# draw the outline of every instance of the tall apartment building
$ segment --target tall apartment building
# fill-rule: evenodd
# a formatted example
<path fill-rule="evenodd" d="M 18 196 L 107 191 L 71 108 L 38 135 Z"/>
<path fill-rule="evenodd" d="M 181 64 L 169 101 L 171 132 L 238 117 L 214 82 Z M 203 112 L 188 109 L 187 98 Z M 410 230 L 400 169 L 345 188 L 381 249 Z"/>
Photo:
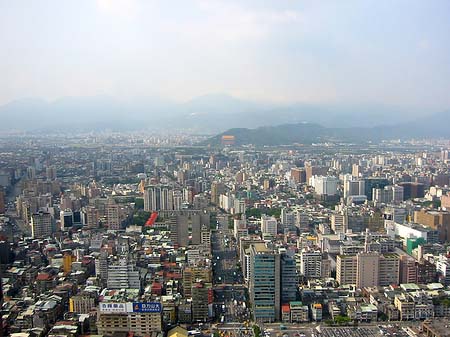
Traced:
<path fill-rule="evenodd" d="M 276 253 L 272 250 L 266 247 L 265 243 L 255 243 L 250 246 L 250 266 L 249 289 L 255 322 L 272 322 L 280 320 L 281 297 L 280 290 L 280 255 Z"/>
<path fill-rule="evenodd" d="M 43 211 L 38 212 L 31 215 L 31 220 L 32 238 L 46 238 L 52 236 L 54 229 L 53 218 L 51 214 Z"/>
<path fill-rule="evenodd" d="M 305 168 L 305 174 L 306 182 L 309 183 L 311 178 L 316 175 L 319 176 L 326 176 L 328 172 L 329 168 L 325 166 L 320 166 L 306 165 Z"/>
<path fill-rule="evenodd" d="M 106 206 L 105 209 L 106 220 L 108 228 L 112 230 L 116 230 L 120 229 L 121 220 L 120 217 L 120 206 L 114 202 L 113 201 L 109 201 Z"/>
<path fill-rule="evenodd" d="M 374 202 L 387 204 L 388 203 L 401 203 L 404 199 L 404 190 L 402 186 L 392 185 L 388 185 L 390 186 L 386 186 L 383 188 L 374 188 L 372 192 L 372 199 Z"/>
<path fill-rule="evenodd" d="M 379 270 L 379 254 L 370 252 L 361 252 L 356 255 L 357 269 L 356 280 L 356 284 L 357 288 L 369 287 L 378 286 Z"/>
<path fill-rule="evenodd" d="M 192 320 L 195 322 L 204 322 L 208 320 L 208 306 L 212 301 L 212 285 L 209 283 L 202 282 L 198 282 L 193 284 L 191 292 L 192 294 Z"/>
<path fill-rule="evenodd" d="M 377 286 L 386 286 L 399 283 L 400 262 L 398 254 L 382 254 L 375 252 L 361 252 L 355 255 L 338 255 L 336 261 L 336 278 L 340 285 L 351 284 L 355 285 L 359 288 Z"/>
<path fill-rule="evenodd" d="M 408 255 L 401 255 L 400 258 L 400 283 L 417 283 L 418 277 L 417 272 L 416 263 L 415 259 Z"/>
<path fill-rule="evenodd" d="M 131 261 L 127 258 L 121 258 L 117 261 L 111 261 L 108 263 L 107 284 L 107 288 L 112 289 L 141 289 L 140 275 L 139 271 L 136 267 L 136 264 Z"/>
<path fill-rule="evenodd" d="M 91 228 L 97 228 L 99 224 L 99 218 L 100 218 L 98 209 L 95 207 L 91 206 L 87 206 L 84 210 L 86 222 L 86 225 Z"/>
<path fill-rule="evenodd" d="M 348 216 L 345 212 L 343 213 L 333 213 L 331 216 L 331 229 L 332 229 L 334 233 L 346 233 L 348 228 Z"/>
<path fill-rule="evenodd" d="M 221 194 L 225 193 L 226 189 L 224 184 L 220 182 L 214 181 L 211 185 L 211 203 L 217 205 L 219 204 L 219 199 Z"/>
<path fill-rule="evenodd" d="M 144 210 L 150 212 L 163 210 L 164 211 L 169 211 L 174 209 L 174 202 L 173 198 L 174 192 L 172 187 L 164 185 L 149 185 L 144 187 Z"/>
<path fill-rule="evenodd" d="M 306 173 L 305 169 L 301 168 L 292 168 L 291 171 L 291 178 L 296 184 L 301 183 L 306 183 L 307 181 L 306 177 Z"/>
<path fill-rule="evenodd" d="M 281 217 L 281 223 L 283 227 L 283 229 L 294 230 L 295 228 L 296 218 L 296 214 L 292 211 L 286 208 L 283 208 L 282 207 L 280 219 Z"/>
<path fill-rule="evenodd" d="M 321 278 L 322 266 L 322 252 L 319 250 L 308 249 L 304 249 L 300 254 L 300 274 L 307 279 Z"/>
<path fill-rule="evenodd" d="M 344 191 L 343 189 L 344 195 L 344 199 L 345 199 L 350 196 L 354 196 L 365 195 L 365 184 L 364 180 L 360 179 L 349 179 L 344 178 Z"/>
<path fill-rule="evenodd" d="M 170 237 L 172 242 L 177 244 L 182 247 L 186 247 L 189 242 L 189 221 L 187 215 L 179 214 L 175 214 L 169 217 L 168 222 L 170 229 Z"/>

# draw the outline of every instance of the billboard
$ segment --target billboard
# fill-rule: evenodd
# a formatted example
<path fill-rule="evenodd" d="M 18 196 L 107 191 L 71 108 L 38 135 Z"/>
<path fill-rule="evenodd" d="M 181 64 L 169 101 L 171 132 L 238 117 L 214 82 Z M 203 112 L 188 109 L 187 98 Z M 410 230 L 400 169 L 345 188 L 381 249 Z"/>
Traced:
<path fill-rule="evenodd" d="M 129 312 L 129 306 L 125 303 L 121 303 L 111 302 L 103 303 L 103 302 L 99 304 L 99 308 L 100 312 L 105 313 L 125 313 Z"/>
<path fill-rule="evenodd" d="M 162 312 L 162 307 L 161 303 L 157 302 L 133 302 L 133 312 L 144 313 L 158 313 Z"/>

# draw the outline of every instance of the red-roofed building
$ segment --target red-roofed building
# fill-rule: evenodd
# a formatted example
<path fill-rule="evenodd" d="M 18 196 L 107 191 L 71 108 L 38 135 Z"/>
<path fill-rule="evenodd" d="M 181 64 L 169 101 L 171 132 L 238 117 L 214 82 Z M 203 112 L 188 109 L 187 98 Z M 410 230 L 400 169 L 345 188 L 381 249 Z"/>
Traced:
<path fill-rule="evenodd" d="M 290 305 L 288 304 L 282 304 L 281 311 L 281 317 L 283 322 L 290 322 Z"/>

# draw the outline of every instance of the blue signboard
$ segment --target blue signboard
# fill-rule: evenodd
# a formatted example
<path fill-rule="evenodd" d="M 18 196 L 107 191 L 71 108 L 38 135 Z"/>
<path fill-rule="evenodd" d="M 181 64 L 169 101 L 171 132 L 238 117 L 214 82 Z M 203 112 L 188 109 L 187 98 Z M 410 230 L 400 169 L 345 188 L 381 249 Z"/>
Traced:
<path fill-rule="evenodd" d="M 144 313 L 158 313 L 162 312 L 162 307 L 161 303 L 157 302 L 149 302 L 145 303 L 139 302 L 133 302 L 133 312 Z"/>

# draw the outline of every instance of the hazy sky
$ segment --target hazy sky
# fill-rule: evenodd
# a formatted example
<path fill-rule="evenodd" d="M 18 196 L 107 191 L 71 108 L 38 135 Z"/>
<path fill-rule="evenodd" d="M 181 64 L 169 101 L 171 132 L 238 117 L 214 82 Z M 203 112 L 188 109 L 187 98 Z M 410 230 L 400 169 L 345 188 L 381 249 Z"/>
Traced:
<path fill-rule="evenodd" d="M 90 0 L 0 0 L 0 104 L 23 97 L 38 97 L 53 99 L 64 96 L 109 95 L 125 99 L 144 96 L 154 96 L 182 100 L 210 93 L 226 93 L 246 99 L 289 102 L 374 103 L 437 110 L 450 108 L 450 1 L 420 0 L 329 1 L 237 0 L 212 1 Z"/>

